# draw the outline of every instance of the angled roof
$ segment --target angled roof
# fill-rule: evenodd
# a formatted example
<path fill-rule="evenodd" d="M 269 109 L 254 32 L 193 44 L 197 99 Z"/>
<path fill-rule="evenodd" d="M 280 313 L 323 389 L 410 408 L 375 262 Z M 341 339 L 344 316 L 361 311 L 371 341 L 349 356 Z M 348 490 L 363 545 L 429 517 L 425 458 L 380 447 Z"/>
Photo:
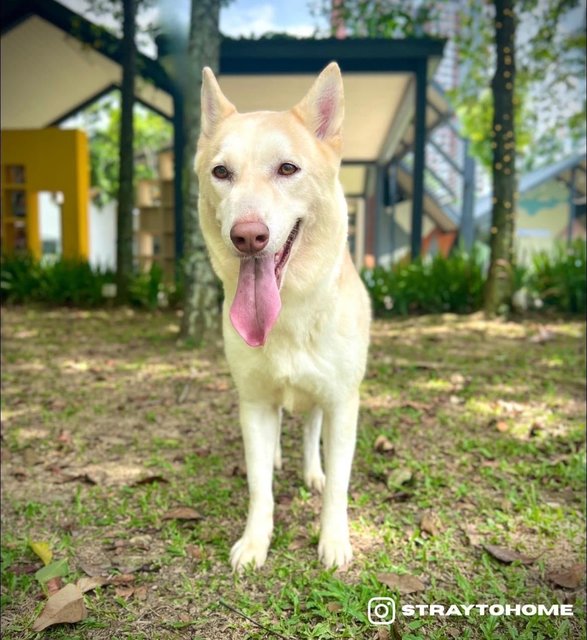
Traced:
<path fill-rule="evenodd" d="M 445 41 L 425 38 L 396 41 L 385 39 L 300 39 L 275 37 L 256 40 L 222 40 L 220 61 L 220 82 L 226 94 L 241 111 L 290 108 L 305 94 L 311 81 L 308 76 L 317 72 L 334 58 L 344 71 L 346 108 L 344 159 L 350 162 L 381 162 L 389 159 L 402 141 L 414 109 L 414 71 L 423 64 L 433 71 L 441 57 Z M 1 5 L 2 47 L 1 72 L 2 126 L 6 128 L 34 128 L 57 124 L 87 104 L 121 84 L 121 43 L 117 37 L 53 0 L 4 0 Z M 137 99 L 168 118 L 173 116 L 172 84 L 160 61 L 138 54 Z M 427 115 L 428 122 L 434 120 L 436 111 L 431 107 Z M 161 38 L 160 55 L 164 53 L 165 39 Z"/>
<path fill-rule="evenodd" d="M 1 28 L 1 84 L 2 126 L 6 128 L 37 128 L 57 123 L 121 83 L 121 41 L 105 29 L 97 26 L 54 0 L 3 0 L 0 8 Z M 137 98 L 156 111 L 168 115 L 172 112 L 171 84 L 164 70 L 157 61 L 139 53 L 137 65 L 140 76 L 137 80 Z"/>

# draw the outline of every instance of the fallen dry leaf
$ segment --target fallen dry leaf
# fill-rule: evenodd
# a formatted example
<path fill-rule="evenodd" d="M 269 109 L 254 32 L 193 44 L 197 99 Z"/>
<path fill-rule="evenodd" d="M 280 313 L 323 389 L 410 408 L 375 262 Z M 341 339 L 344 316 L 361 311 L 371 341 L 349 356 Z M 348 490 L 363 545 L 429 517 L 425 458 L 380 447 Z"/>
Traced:
<path fill-rule="evenodd" d="M 376 439 L 374 445 L 374 451 L 381 453 L 388 454 L 388 455 L 393 453 L 395 448 L 394 445 L 385 435 L 381 434 Z"/>
<path fill-rule="evenodd" d="M 478 532 L 475 525 L 469 524 L 465 524 L 460 527 L 467 537 L 469 545 L 473 547 L 482 547 L 482 536 Z"/>
<path fill-rule="evenodd" d="M 568 568 L 552 571 L 547 574 L 547 579 L 558 586 L 569 589 L 575 589 L 579 587 L 585 578 L 586 565 L 583 563 L 577 563 Z"/>
<path fill-rule="evenodd" d="M 80 469 L 73 469 L 67 474 L 70 480 L 84 480 L 91 483 L 107 487 L 118 486 L 132 486 L 159 481 L 166 481 L 160 474 L 153 473 L 138 465 L 120 462 L 104 462 L 100 464 L 91 464 Z"/>
<path fill-rule="evenodd" d="M 460 391 L 465 387 L 469 380 L 465 376 L 460 373 L 453 373 L 449 379 L 455 391 Z"/>
<path fill-rule="evenodd" d="M 38 564 L 28 563 L 20 564 L 11 566 L 8 570 L 11 573 L 15 575 L 24 575 L 34 573 L 38 570 Z"/>
<path fill-rule="evenodd" d="M 77 564 L 82 571 L 91 577 L 96 577 L 103 576 L 108 573 L 108 567 L 103 565 L 96 565 L 89 563 L 85 563 L 81 562 Z"/>
<path fill-rule="evenodd" d="M 506 414 L 511 414 L 516 415 L 522 413 L 526 409 L 525 405 L 517 402 L 511 401 L 501 400 L 501 399 L 497 401 L 498 407 L 502 409 Z"/>
<path fill-rule="evenodd" d="M 104 577 L 96 576 L 98 577 L 83 577 L 78 580 L 76 584 L 82 593 L 85 593 L 108 583 L 108 579 Z"/>
<path fill-rule="evenodd" d="M 188 544 L 185 548 L 187 556 L 199 562 L 203 557 L 203 553 L 200 547 L 192 544 Z"/>
<path fill-rule="evenodd" d="M 402 404 L 400 408 L 410 408 L 419 411 L 428 412 L 434 409 L 433 405 L 427 403 L 412 401 L 407 401 Z"/>
<path fill-rule="evenodd" d="M 401 467 L 394 470 L 388 475 L 387 480 L 387 486 L 390 488 L 397 488 L 404 484 L 410 482 L 413 478 L 413 472 L 409 469 L 405 467 Z"/>
<path fill-rule="evenodd" d="M 408 574 L 382 573 L 377 575 L 378 581 L 393 589 L 397 589 L 400 594 L 408 594 L 426 590 L 425 584 L 418 578 Z"/>
<path fill-rule="evenodd" d="M 29 545 L 33 552 L 42 560 L 44 565 L 48 565 L 51 561 L 53 557 L 53 553 L 50 547 L 48 542 L 41 541 L 37 542 L 32 540 Z"/>
<path fill-rule="evenodd" d="M 306 547 L 308 544 L 308 539 L 304 536 L 298 536 L 292 540 L 288 547 L 289 550 L 297 550 Z"/>
<path fill-rule="evenodd" d="M 508 423 L 502 420 L 496 422 L 496 428 L 500 433 L 504 433 L 508 431 L 509 427 Z"/>
<path fill-rule="evenodd" d="M 33 625 L 33 631 L 38 632 L 50 626 L 61 623 L 74 623 L 83 620 L 87 617 L 87 611 L 84 604 L 82 592 L 77 585 L 71 584 L 67 584 L 48 599 L 44 609 Z"/>
<path fill-rule="evenodd" d="M 72 436 L 70 431 L 62 429 L 59 433 L 57 440 L 59 443 L 71 446 L 73 445 L 73 441 Z"/>
<path fill-rule="evenodd" d="M 500 546 L 487 544 L 482 546 L 490 555 L 500 561 L 508 564 L 517 561 L 523 564 L 533 564 L 540 556 L 530 557 L 513 550 Z"/>
<path fill-rule="evenodd" d="M 338 612 L 342 610 L 342 605 L 338 602 L 329 602 L 326 606 L 327 610 L 333 613 L 334 613 Z"/>
<path fill-rule="evenodd" d="M 115 590 L 115 595 L 124 599 L 127 600 L 132 596 L 136 589 L 132 586 L 118 586 Z"/>
<path fill-rule="evenodd" d="M 46 583 L 46 586 L 48 595 L 50 596 L 58 592 L 64 586 L 63 581 L 60 577 L 50 578 Z"/>
<path fill-rule="evenodd" d="M 162 517 L 163 520 L 198 520 L 203 519 L 203 516 L 193 508 L 182 506 L 168 510 Z"/>
<path fill-rule="evenodd" d="M 426 512 L 422 514 L 420 521 L 420 527 L 421 531 L 426 533 L 432 536 L 437 536 L 439 532 L 435 517 L 431 512 Z"/>
<path fill-rule="evenodd" d="M 139 600 L 145 600 L 147 597 L 147 587 L 145 586 L 140 586 L 135 589 L 133 594 L 134 598 L 138 599 Z"/>

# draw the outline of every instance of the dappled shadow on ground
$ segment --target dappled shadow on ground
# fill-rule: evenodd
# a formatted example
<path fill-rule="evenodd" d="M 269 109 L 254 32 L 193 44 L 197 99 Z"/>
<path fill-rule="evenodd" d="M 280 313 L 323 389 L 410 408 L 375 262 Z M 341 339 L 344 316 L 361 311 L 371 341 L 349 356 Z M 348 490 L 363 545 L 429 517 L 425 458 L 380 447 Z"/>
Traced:
<path fill-rule="evenodd" d="M 214 342 L 200 352 L 176 346 L 177 317 L 120 310 L 98 311 L 3 309 L 2 392 L 3 581 L 4 623 L 14 638 L 27 638 L 41 589 L 30 573 L 38 567 L 27 542 L 47 539 L 55 556 L 69 559 L 68 582 L 84 574 L 131 574 L 126 590 L 113 584 L 85 597 L 90 616 L 78 626 L 85 638 L 116 638 L 128 633 L 137 638 L 198 637 L 221 638 L 263 637 L 263 631 L 219 604 L 219 594 L 249 616 L 289 637 L 310 637 L 310 631 L 324 625 L 324 637 L 374 638 L 365 616 L 368 597 L 388 594 L 376 576 L 394 571 L 421 576 L 425 592 L 400 597 L 423 602 L 489 600 L 506 595 L 514 602 L 574 602 L 583 599 L 582 587 L 563 588 L 551 577 L 583 560 L 584 388 L 584 326 L 577 321 L 486 321 L 480 316 L 443 316 L 374 323 L 369 369 L 363 387 L 361 418 L 349 505 L 356 560 L 348 570 L 335 576 L 322 572 L 315 561 L 320 499 L 301 487 L 300 417 L 288 417 L 284 427 L 284 470 L 276 474 L 276 528 L 270 557 L 263 573 L 235 581 L 228 571 L 228 550 L 239 534 L 246 511 L 246 484 L 236 396 L 220 346 Z M 500 564 L 482 548 L 492 543 L 539 559 L 529 563 Z M 445 638 L 453 623 L 432 618 L 424 623 L 428 637 Z M 501 632 L 525 634 L 527 620 L 501 622 Z M 561 632 L 545 620 L 541 633 Z M 171 509 L 189 506 L 186 519 Z M 471 623 L 471 637 L 485 637 Z M 54 637 L 72 637 L 57 628 Z"/>

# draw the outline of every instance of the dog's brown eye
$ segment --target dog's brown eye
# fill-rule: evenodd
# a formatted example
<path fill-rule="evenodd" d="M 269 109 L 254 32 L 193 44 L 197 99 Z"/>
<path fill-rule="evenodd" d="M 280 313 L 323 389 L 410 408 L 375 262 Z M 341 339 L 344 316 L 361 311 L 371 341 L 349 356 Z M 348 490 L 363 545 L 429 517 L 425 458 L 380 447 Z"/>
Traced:
<path fill-rule="evenodd" d="M 229 178 L 230 174 L 228 170 L 225 166 L 221 165 L 220 165 L 213 168 L 212 172 L 215 177 L 222 180 Z"/>
<path fill-rule="evenodd" d="M 278 172 L 279 174 L 285 176 L 293 175 L 295 173 L 300 169 L 291 163 L 284 163 L 279 167 Z"/>

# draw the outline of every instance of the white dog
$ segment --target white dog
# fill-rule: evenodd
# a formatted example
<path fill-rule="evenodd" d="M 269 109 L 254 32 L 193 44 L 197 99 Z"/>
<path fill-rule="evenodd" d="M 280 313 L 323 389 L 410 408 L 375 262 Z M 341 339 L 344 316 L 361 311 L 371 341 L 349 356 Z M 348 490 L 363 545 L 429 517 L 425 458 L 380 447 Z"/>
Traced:
<path fill-rule="evenodd" d="M 281 467 L 280 431 L 282 407 L 309 412 L 304 432 L 304 479 L 307 486 L 324 494 L 318 555 L 327 567 L 345 565 L 352 557 L 347 518 L 347 495 L 356 435 L 360 383 L 364 374 L 369 338 L 370 306 L 368 295 L 352 263 L 347 247 L 347 206 L 338 177 L 341 158 L 341 130 L 344 112 L 342 79 L 338 65 L 331 62 L 319 76 L 304 99 L 288 112 L 239 113 L 223 94 L 210 68 L 203 69 L 201 134 L 195 163 L 200 185 L 199 210 L 200 222 L 214 268 L 223 283 L 225 294 L 223 325 L 226 355 L 238 390 L 250 499 L 245 532 L 231 550 L 231 564 L 236 571 L 251 562 L 260 568 L 266 559 L 273 527 L 272 466 Z M 319 443 L 323 423 L 325 475 L 321 468 Z"/>

